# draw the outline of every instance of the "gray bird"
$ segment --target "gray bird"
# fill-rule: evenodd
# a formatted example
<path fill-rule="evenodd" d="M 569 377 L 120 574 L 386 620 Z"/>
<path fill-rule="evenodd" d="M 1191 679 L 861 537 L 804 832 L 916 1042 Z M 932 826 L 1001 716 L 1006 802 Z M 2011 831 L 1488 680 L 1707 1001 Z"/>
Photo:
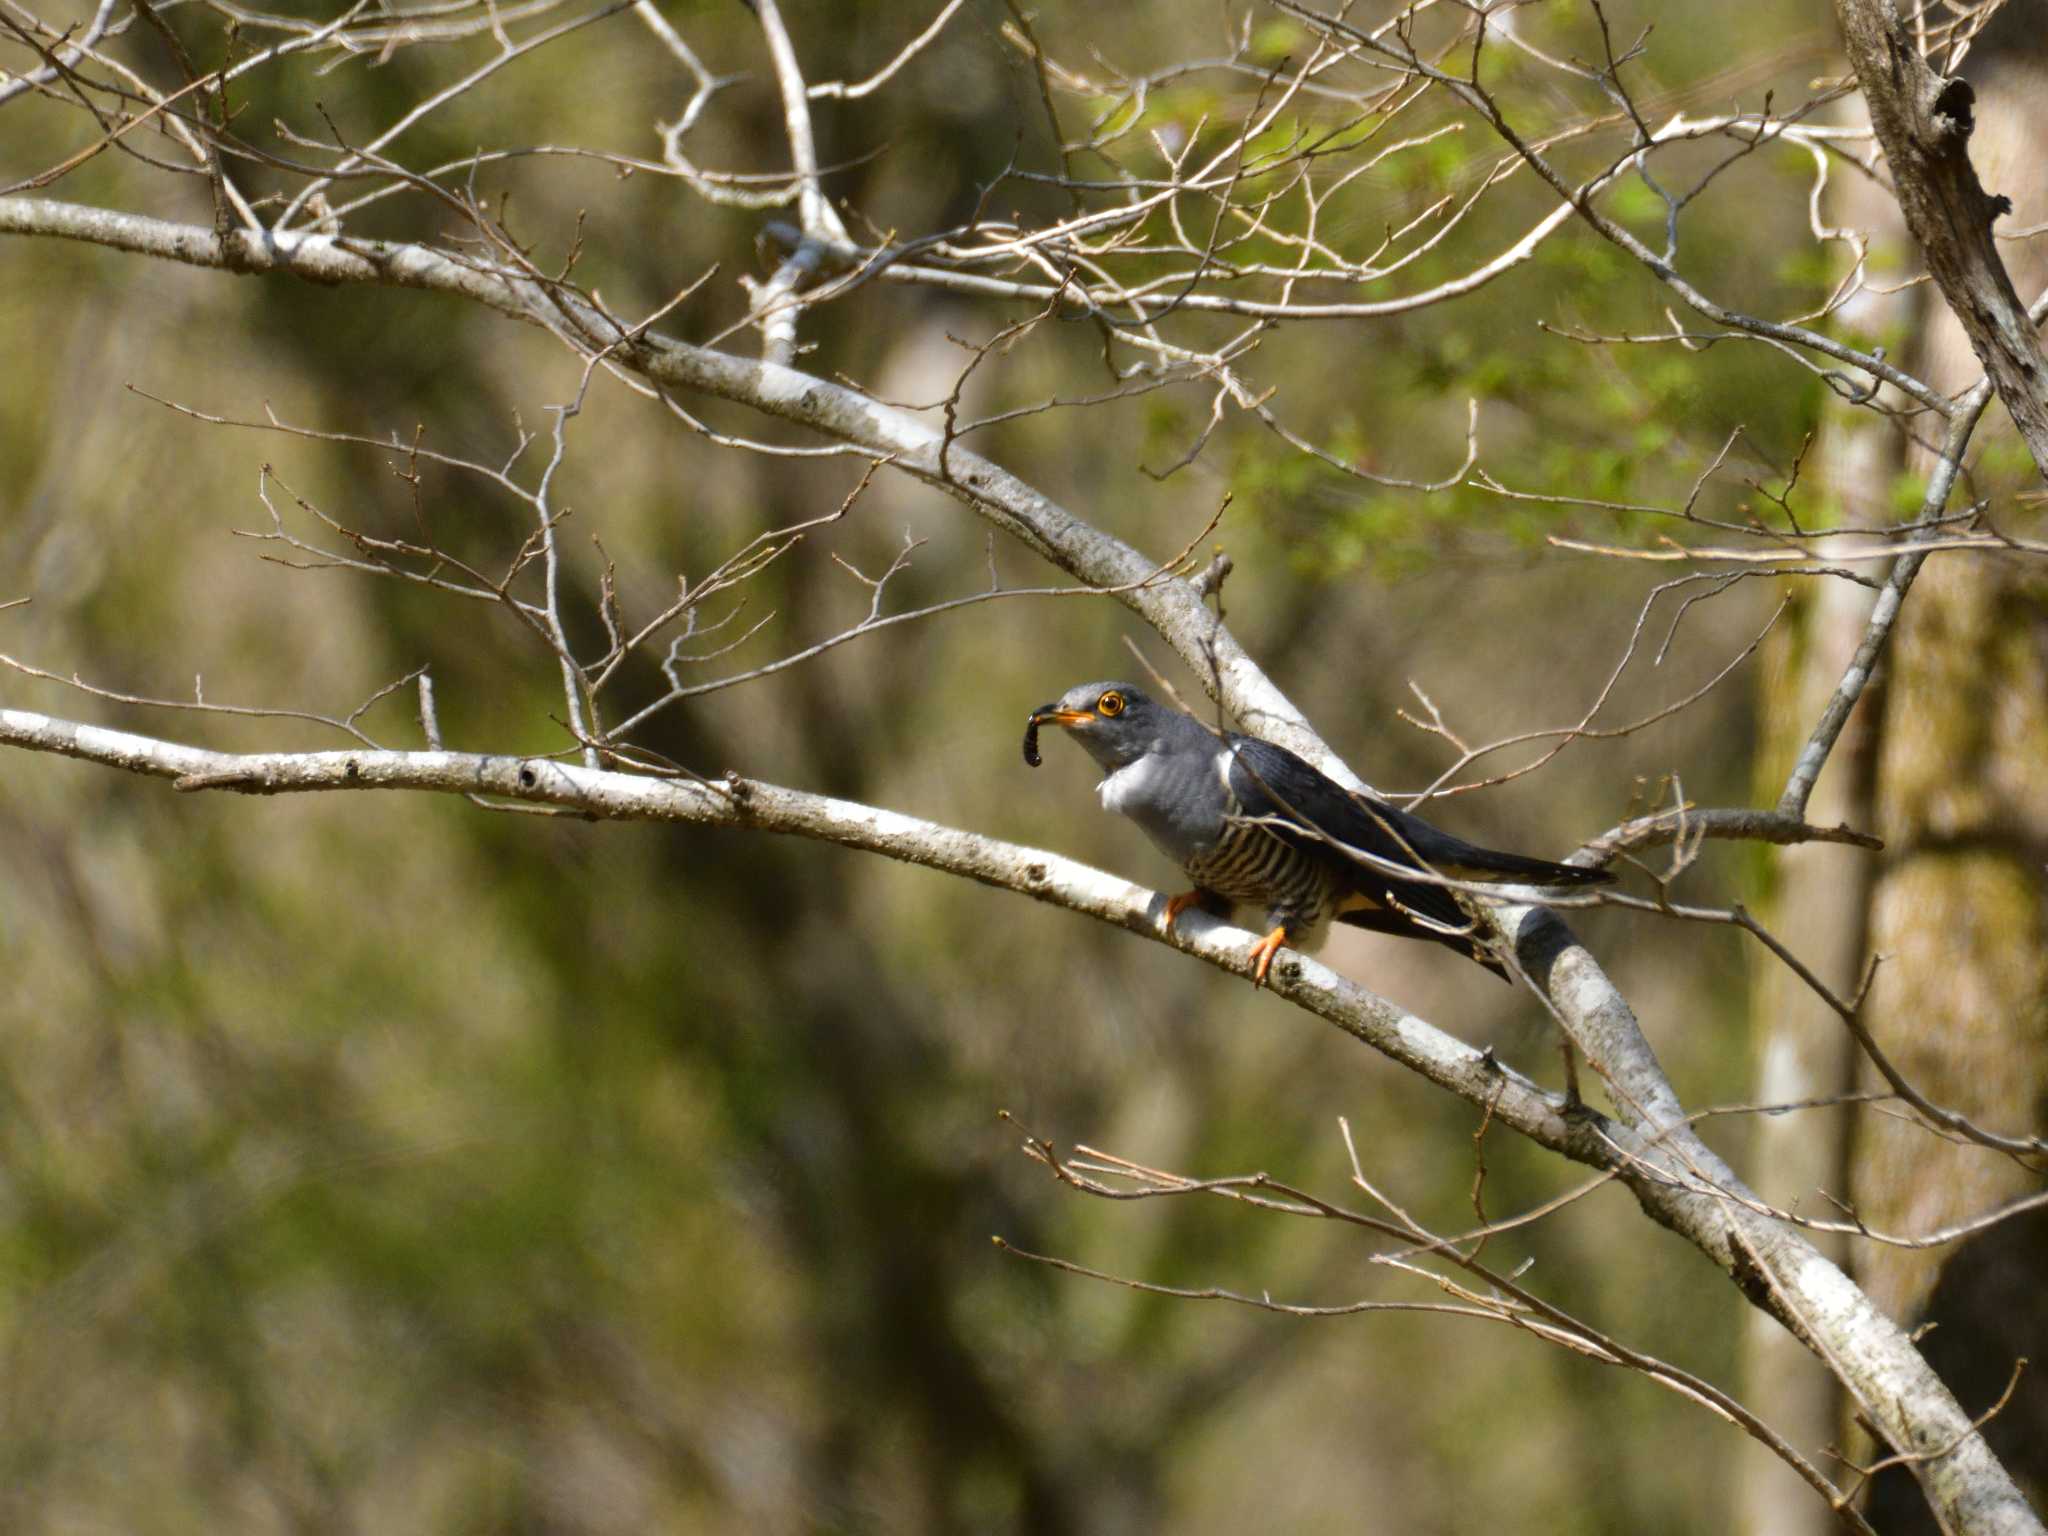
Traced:
<path fill-rule="evenodd" d="M 1060 726 L 1106 773 L 1098 789 L 1105 807 L 1133 819 L 1159 848 L 1185 870 L 1195 889 L 1168 899 L 1164 921 L 1167 928 L 1195 904 L 1222 912 L 1239 904 L 1263 905 L 1269 930 L 1252 952 L 1255 985 L 1262 985 L 1278 948 L 1312 949 L 1333 922 L 1445 944 L 1507 979 L 1505 969 L 1478 942 L 1472 920 L 1445 885 L 1402 876 L 1403 869 L 1469 881 L 1503 881 L 1540 887 L 1574 887 L 1609 882 L 1610 873 L 1476 847 L 1372 797 L 1345 789 L 1284 747 L 1236 732 L 1221 732 L 1121 681 L 1083 684 L 1031 713 L 1023 743 L 1026 762 L 1038 766 L 1037 731 L 1044 723 Z"/>

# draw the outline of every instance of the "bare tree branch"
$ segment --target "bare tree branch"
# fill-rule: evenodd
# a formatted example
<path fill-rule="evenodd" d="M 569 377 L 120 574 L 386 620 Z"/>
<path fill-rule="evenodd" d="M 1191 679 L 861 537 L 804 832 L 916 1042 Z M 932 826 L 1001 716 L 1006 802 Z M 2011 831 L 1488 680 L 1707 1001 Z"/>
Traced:
<path fill-rule="evenodd" d="M 583 350 L 609 348 L 608 360 L 659 382 L 733 400 L 826 434 L 939 486 L 1052 563 L 1091 585 L 1118 589 L 1118 599 L 1145 619 L 1248 728 L 1279 741 L 1352 783 L 1357 779 L 1329 750 L 1184 581 L 1148 582 L 1158 563 L 1093 527 L 1008 471 L 955 443 L 941 460 L 944 434 L 918 418 L 829 380 L 660 337 L 634 334 L 585 300 L 524 273 L 407 244 L 275 230 L 261 239 L 244 233 L 230 243 L 245 271 L 287 273 L 312 281 L 416 288 L 456 295 L 552 331 L 568 327 Z M 200 267 L 235 271 L 219 253 L 212 231 L 196 226 L 42 199 L 0 198 L 0 232 L 71 238 Z"/>
<path fill-rule="evenodd" d="M 1815 783 L 1855 705 L 1870 680 L 1910 586 L 1927 556 L 1918 550 L 1900 554 L 1874 606 L 1862 640 L 1794 766 L 1778 804 L 1780 814 L 1802 818 Z M 1920 534 L 1930 540 L 1937 537 L 1932 525 L 1945 506 L 1961 468 L 1964 451 L 1992 395 L 1988 377 L 1959 400 L 1921 507 Z"/>
<path fill-rule="evenodd" d="M 1614 1082 L 1623 1117 L 1614 1121 L 1551 1094 L 1412 1014 L 1302 956 L 1288 956 L 1269 973 L 1270 988 L 1542 1145 L 1595 1168 L 1614 1170 L 1653 1219 L 1686 1237 L 1731 1274 L 1752 1302 L 1771 1310 L 1835 1363 L 1845 1384 L 1900 1453 L 1918 1456 L 1917 1474 L 1963 1530 L 2009 1532 L 2040 1529 L 1969 1419 L 1898 1329 L 1802 1237 L 1769 1216 L 1727 1165 L 1699 1140 L 1624 1000 L 1554 914 L 1542 908 L 1506 908 L 1502 917 L 1525 970 L 1544 988 L 1574 1036 Z M 1251 936 L 1191 912 L 1167 938 L 1158 931 L 1163 898 L 1073 861 L 882 810 L 729 776 L 721 781 L 661 779 L 590 769 L 553 760 L 445 752 L 220 753 L 17 710 L 0 710 L 0 742 L 171 780 L 178 788 L 270 794 L 359 789 L 409 789 L 478 795 L 592 816 L 753 828 L 839 843 L 1033 896 L 1159 940 L 1243 974 Z"/>

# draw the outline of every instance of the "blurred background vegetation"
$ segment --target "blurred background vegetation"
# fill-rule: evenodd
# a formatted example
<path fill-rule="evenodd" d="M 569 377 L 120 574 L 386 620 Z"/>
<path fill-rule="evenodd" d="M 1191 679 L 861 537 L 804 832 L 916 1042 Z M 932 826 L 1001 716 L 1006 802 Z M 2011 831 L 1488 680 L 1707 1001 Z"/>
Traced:
<path fill-rule="evenodd" d="M 0 1523 L 16 1531 L 1720 1531 L 1738 1433 L 1666 1392 L 1503 1330 L 1402 1314 L 1309 1322 L 1134 1293 L 1004 1256 L 990 1236 L 1140 1279 L 1322 1303 L 1434 1294 L 1369 1266 L 1357 1236 L 1210 1202 L 1090 1203 L 1018 1153 L 1021 1130 L 1204 1176 L 1257 1171 L 1339 1195 L 1346 1116 L 1376 1179 L 1429 1223 L 1467 1223 L 1475 1117 L 1340 1036 L 1207 967 L 1056 910 L 838 849 L 758 837 L 500 815 L 428 796 L 204 797 L 58 759 L 15 756 L 0 813 Z M 557 669 L 510 616 L 397 584 L 267 561 L 259 467 L 352 526 L 403 537 L 416 513 L 398 453 L 199 424 L 139 392 L 223 416 L 406 439 L 496 463 L 576 393 L 580 365 L 544 336 L 435 295 L 234 278 L 52 241 L 0 245 L 0 600 L 0 651 L 115 691 L 344 713 L 395 676 L 430 667 L 449 746 L 506 753 L 559 750 Z M 1365 778 L 1419 789 L 1452 754 L 1396 717 L 1415 680 L 1470 739 L 1567 723 L 1587 708 L 1663 569 L 1552 551 L 1549 535 L 1636 542 L 1638 520 L 1484 494 L 1384 490 L 1317 464 L 1237 412 L 1178 474 L 1209 401 L 1193 389 L 1026 414 L 980 434 L 981 451 L 1160 560 L 1193 539 L 1225 493 L 1233 629 Z M 1290 427 L 1346 460 L 1421 479 L 1453 472 L 1477 398 L 1484 468 L 1517 490 L 1675 503 L 1733 430 L 1745 435 L 1707 501 L 1726 514 L 1786 476 L 1826 391 L 1763 347 L 1595 348 L 1559 333 L 1661 327 L 1665 291 L 1587 231 L 1567 227 L 1528 265 L 1460 303 L 1381 320 L 1277 328 L 1255 368 Z M 1076 681 L 1170 660 L 1113 601 L 1012 599 L 893 630 L 660 716 L 640 739 L 678 763 L 850 797 L 1169 881 L 1135 830 L 1100 813 L 1081 756 L 1056 742 L 1035 776 L 1016 757 L 1025 711 Z M 626 601 L 646 609 L 759 533 L 838 506 L 861 465 L 726 451 L 601 376 L 573 424 L 559 494 L 586 644 L 603 543 Z M 972 0 L 935 46 L 872 98 L 817 106 L 829 192 L 885 234 L 957 223 L 1006 164 L 1053 165 L 1037 82 L 994 0 Z M 720 267 L 664 328 L 706 338 L 741 320 L 763 214 L 702 204 L 673 181 L 558 156 L 493 166 L 482 189 L 550 266 L 584 214 L 579 278 L 631 315 Z M 1649 731 L 1575 746 L 1542 772 L 1432 809 L 1461 835 L 1558 857 L 1678 776 L 1700 804 L 1750 801 L 1761 729 L 1748 669 Z M 1496 1244 L 1547 1296 L 1689 1369 L 1731 1384 L 1744 1304 L 1725 1279 L 1612 1188 Z M 907 536 L 924 540 L 891 605 L 1047 577 L 939 494 L 890 478 L 754 582 L 739 626 L 774 615 L 724 666 L 743 671 L 857 619 L 869 595 L 833 558 L 876 572 Z M 625 16 L 510 65 L 402 142 L 420 168 L 494 144 L 584 144 L 647 155 L 689 83 Z M 1730 932 L 1607 913 L 1580 926 L 1636 1007 L 1688 1104 L 1744 1100 L 1752 1080 L 1744 953 Z M 1825 4 L 1613 6 L 1618 33 L 1657 23 L 1635 84 L 1661 110 L 1795 99 L 1840 65 Z M 803 367 L 901 402 L 942 399 L 976 343 L 1029 312 L 877 283 L 805 318 Z M 1806 234 L 1806 157 L 1764 149 L 1727 174 L 1687 233 L 1687 272 L 1756 314 L 1813 308 L 1832 273 Z M 1340 969 L 1546 1078 L 1554 1066 L 1533 1001 L 1433 948 L 1346 934 L 1325 955 Z M 243 121 L 319 131 L 315 100 L 358 142 L 489 54 L 488 41 L 252 76 Z M 690 142 L 700 162 L 766 172 L 788 163 L 760 28 L 740 3 L 687 0 L 663 8 L 717 73 L 745 73 Z M 1240 5 L 1046 3 L 1032 23 L 1050 53 L 1137 69 L 1225 51 Z M 1695 689 L 1754 638 L 1783 594 L 1755 581 L 1692 611 L 1664 663 L 1636 662 L 1604 718 L 1622 722 Z M 314 726 L 143 710 L 20 676 L 0 677 L 6 703 L 227 748 L 337 745 Z M 1105 387 L 1094 328 L 1058 322 L 977 371 L 966 403 L 981 414 Z M 813 78 L 878 67 L 935 6 L 788 0 L 789 25 Z M 1349 220 L 1397 224 L 1492 165 L 1498 148 L 1468 128 L 1363 177 Z M 418 501 L 451 546 L 502 563 L 529 533 L 522 506 L 474 478 L 427 469 Z M 206 224 L 205 186 L 105 154 L 53 194 Z M 1472 233 L 1388 286 L 1417 289 L 1518 238 L 1551 197 L 1522 177 L 1484 203 Z M 0 172 L 28 175 L 81 143 L 77 116 L 30 97 L 5 108 Z M 1487 1143 L 1491 1212 L 1568 1188 L 1572 1170 L 1498 1136 Z M 1162 130 L 1242 107 L 1257 82 L 1195 74 L 1149 101 Z M 1755 891 L 1762 856 L 1723 844 L 1692 877 L 1700 902 Z M 430 204 L 393 198 L 350 225 L 358 234 L 433 239 L 446 222 Z M 190 5 L 165 14 L 202 63 L 222 53 L 221 14 Z M 1586 46 L 1583 13 L 1539 6 L 1526 25 L 1560 49 Z M 1501 55 L 1499 88 L 1533 114 L 1557 87 Z M 393 745 L 418 742 L 409 689 L 365 717 Z M 1006 181 L 997 203 L 1057 214 L 1057 189 Z M 1278 60 L 1303 36 L 1262 18 L 1258 46 Z M 1582 175 L 1615 149 L 1612 138 L 1558 151 Z M 1708 1132 L 1744 1168 L 1746 1118 Z M 711 402 L 711 424 L 796 439 Z"/>

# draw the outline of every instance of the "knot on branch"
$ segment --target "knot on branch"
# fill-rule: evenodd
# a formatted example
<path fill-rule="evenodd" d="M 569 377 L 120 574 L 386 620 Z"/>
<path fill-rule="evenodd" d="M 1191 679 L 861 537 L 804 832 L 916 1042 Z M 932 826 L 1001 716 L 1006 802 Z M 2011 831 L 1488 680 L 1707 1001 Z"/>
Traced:
<path fill-rule="evenodd" d="M 1220 592 L 1223 584 L 1234 568 L 1234 561 L 1219 545 L 1208 565 L 1192 579 L 1192 585 L 1199 596 L 1205 599 Z"/>
<path fill-rule="evenodd" d="M 858 264 L 858 253 L 808 234 L 799 226 L 783 220 L 771 220 L 757 230 L 754 243 L 756 256 L 764 267 L 778 269 L 793 266 L 798 277 L 807 278 L 823 273 L 837 275 L 852 271 Z"/>
<path fill-rule="evenodd" d="M 1785 1309 L 1777 1303 L 1767 1268 L 1746 1240 L 1737 1234 L 1730 1243 L 1727 1264 L 1728 1273 L 1751 1304 L 1770 1315 L 1778 1317 L 1803 1339 L 1808 1337 L 1796 1318 L 1786 1318 Z"/>
<path fill-rule="evenodd" d="M 721 786 L 735 814 L 743 819 L 750 813 L 754 790 L 753 784 L 733 771 L 728 771 L 724 776 Z"/>
<path fill-rule="evenodd" d="M 1974 90 L 1966 80 L 1959 78 L 1945 80 L 1935 77 L 1937 89 L 1930 108 L 1930 118 L 1937 131 L 1952 132 L 1966 139 L 1974 130 Z"/>
<path fill-rule="evenodd" d="M 180 792 L 193 792 L 214 789 L 224 789 L 245 793 L 267 793 L 278 787 L 275 778 L 252 768 L 239 767 L 219 771 L 184 774 L 173 779 L 173 788 Z"/>
<path fill-rule="evenodd" d="M 252 275 L 264 270 L 263 265 L 245 242 L 244 232 L 238 230 L 222 229 L 216 231 L 215 248 L 217 260 L 225 270 L 238 275 Z"/>

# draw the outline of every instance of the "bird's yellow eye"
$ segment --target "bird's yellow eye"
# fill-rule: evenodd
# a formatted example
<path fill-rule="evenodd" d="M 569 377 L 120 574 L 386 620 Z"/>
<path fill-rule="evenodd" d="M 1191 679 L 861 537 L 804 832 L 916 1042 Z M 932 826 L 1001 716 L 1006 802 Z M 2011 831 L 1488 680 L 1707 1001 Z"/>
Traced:
<path fill-rule="evenodd" d="M 1113 718 L 1123 713 L 1126 707 L 1126 699 L 1122 693 L 1112 690 L 1101 695 L 1096 706 L 1099 713 L 1104 717 Z"/>

